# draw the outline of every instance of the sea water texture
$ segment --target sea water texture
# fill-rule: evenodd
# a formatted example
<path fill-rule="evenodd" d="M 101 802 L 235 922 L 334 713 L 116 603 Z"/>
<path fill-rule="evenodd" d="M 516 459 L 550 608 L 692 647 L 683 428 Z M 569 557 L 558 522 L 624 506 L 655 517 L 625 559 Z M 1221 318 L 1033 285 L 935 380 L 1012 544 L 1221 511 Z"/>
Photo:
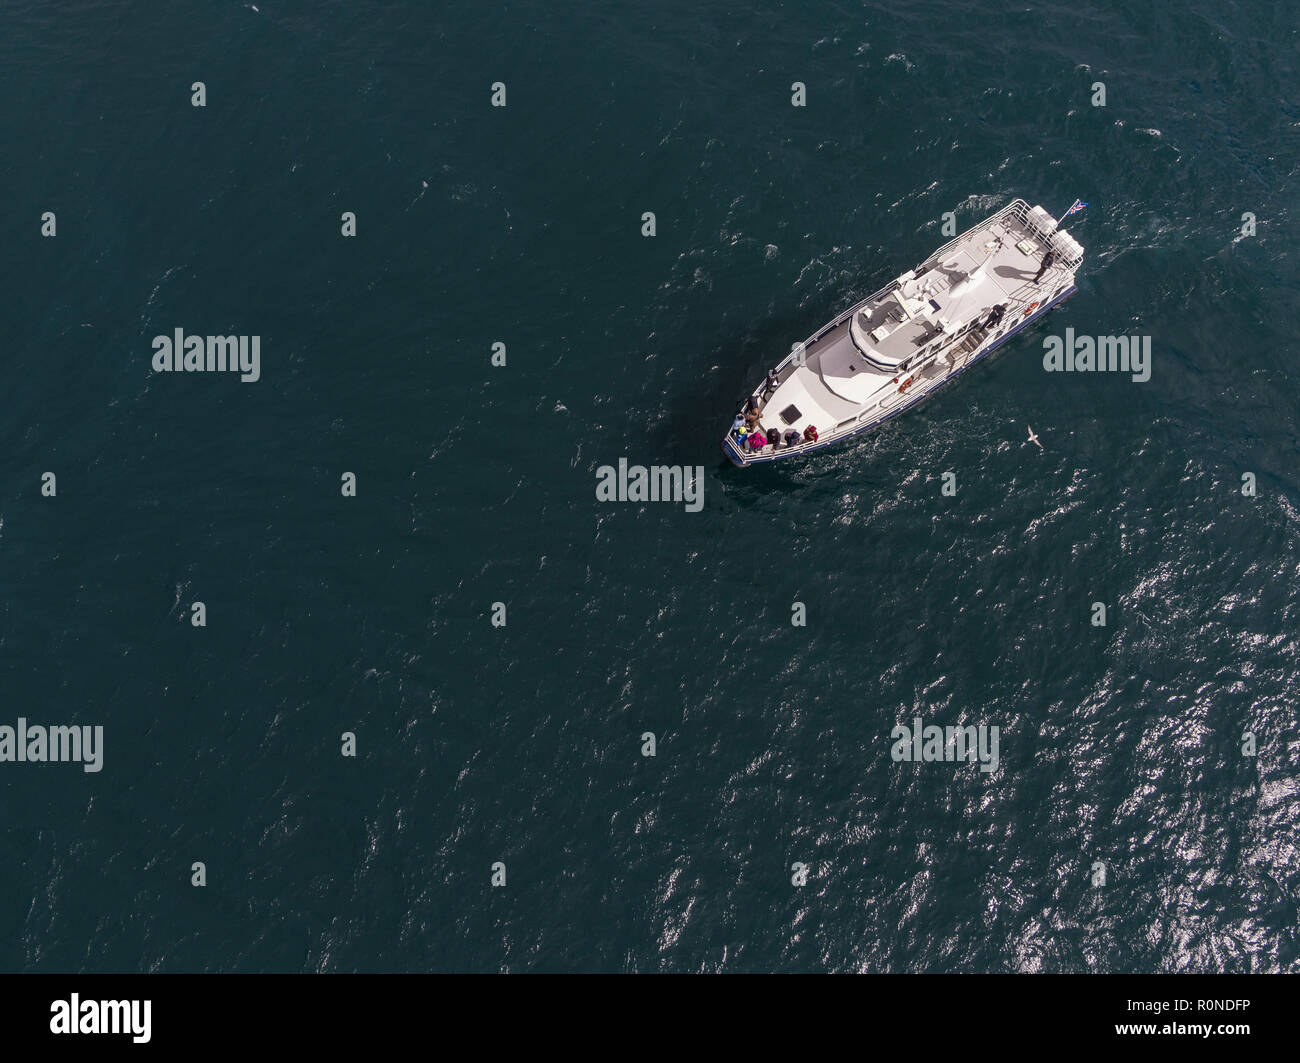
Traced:
<path fill-rule="evenodd" d="M 18 0 L 5 6 L 1 41 L 5 411 L 0 423 L 0 725 L 103 727 L 102 764 L 0 762 L 0 969 L 24 971 L 1297 971 L 1298 637 L 1300 602 L 1297 16 L 1286 4 L 690 2 L 601 5 Z M 962 231 L 1018 195 L 1057 214 L 1078 197 L 1090 205 L 1068 224 L 1087 252 L 1072 299 L 912 412 L 816 459 L 735 470 L 718 447 L 741 398 L 794 343 L 940 246 L 945 211 Z M 1151 378 L 1043 371 L 1044 338 L 1075 334 L 1150 336 Z M 153 371 L 153 342 L 175 333 L 260 338 L 260 375 Z M 703 468 L 703 506 L 596 499 L 597 469 L 628 463 Z M 998 766 L 892 757 L 893 730 L 921 725 L 998 728 Z"/>

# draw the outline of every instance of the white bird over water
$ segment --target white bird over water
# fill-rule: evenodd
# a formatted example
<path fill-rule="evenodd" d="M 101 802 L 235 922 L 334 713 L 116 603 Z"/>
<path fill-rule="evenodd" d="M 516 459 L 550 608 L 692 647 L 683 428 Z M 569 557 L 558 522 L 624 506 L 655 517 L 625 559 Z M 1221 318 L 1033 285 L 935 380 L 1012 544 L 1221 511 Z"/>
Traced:
<path fill-rule="evenodd" d="M 1028 430 L 1028 438 L 1027 442 L 1031 442 L 1037 445 L 1041 450 L 1045 450 L 1037 435 L 1033 431 L 1032 426 L 1027 426 Z"/>

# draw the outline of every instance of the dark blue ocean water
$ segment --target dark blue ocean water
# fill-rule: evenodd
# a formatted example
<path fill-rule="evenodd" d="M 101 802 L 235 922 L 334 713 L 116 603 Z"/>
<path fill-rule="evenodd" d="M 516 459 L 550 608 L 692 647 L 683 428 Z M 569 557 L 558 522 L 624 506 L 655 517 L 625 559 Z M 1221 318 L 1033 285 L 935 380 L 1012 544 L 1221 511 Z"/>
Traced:
<path fill-rule="evenodd" d="M 1300 501 L 1297 342 L 1298 18 L 1286 4 L 658 2 L 654 5 L 21 1 L 0 15 L 4 412 L 0 428 L 0 721 L 104 726 L 104 767 L 0 762 L 0 969 L 38 971 L 1272 971 L 1300 969 L 1297 750 Z M 807 461 L 733 470 L 717 446 L 739 399 L 793 343 L 939 246 L 944 211 L 964 229 L 1017 195 L 1057 213 L 1077 197 L 1091 204 L 1070 226 L 1088 250 L 1076 295 L 1045 322 L 879 433 Z M 152 338 L 174 331 L 261 336 L 261 379 L 151 372 Z M 1064 331 L 1152 337 L 1152 379 L 1043 372 L 1042 338 Z M 1000 768 L 891 760 L 891 728 L 911 719 L 1000 728 Z M 596 468 L 619 461 L 703 466 L 704 508 L 596 501 Z"/>

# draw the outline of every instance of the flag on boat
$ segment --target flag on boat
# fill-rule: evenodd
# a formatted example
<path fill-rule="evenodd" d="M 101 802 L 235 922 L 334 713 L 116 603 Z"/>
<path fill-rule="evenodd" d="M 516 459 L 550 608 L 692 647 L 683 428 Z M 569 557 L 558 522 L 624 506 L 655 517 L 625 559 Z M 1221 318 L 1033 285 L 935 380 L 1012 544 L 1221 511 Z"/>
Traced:
<path fill-rule="evenodd" d="M 1063 217 L 1067 217 L 1087 207 L 1089 204 L 1085 203 L 1078 199 L 1076 199 L 1073 204 L 1065 213 Z"/>

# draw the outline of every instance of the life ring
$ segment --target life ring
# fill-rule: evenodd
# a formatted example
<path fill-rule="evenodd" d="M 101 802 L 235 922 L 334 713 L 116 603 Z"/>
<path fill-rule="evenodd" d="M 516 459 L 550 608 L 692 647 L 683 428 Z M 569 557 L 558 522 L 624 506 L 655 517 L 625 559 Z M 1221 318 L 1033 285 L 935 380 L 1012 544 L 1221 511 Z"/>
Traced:
<path fill-rule="evenodd" d="M 1027 306 L 1027 307 L 1024 313 L 1025 316 L 1028 316 L 1041 304 L 1036 300 Z"/>

